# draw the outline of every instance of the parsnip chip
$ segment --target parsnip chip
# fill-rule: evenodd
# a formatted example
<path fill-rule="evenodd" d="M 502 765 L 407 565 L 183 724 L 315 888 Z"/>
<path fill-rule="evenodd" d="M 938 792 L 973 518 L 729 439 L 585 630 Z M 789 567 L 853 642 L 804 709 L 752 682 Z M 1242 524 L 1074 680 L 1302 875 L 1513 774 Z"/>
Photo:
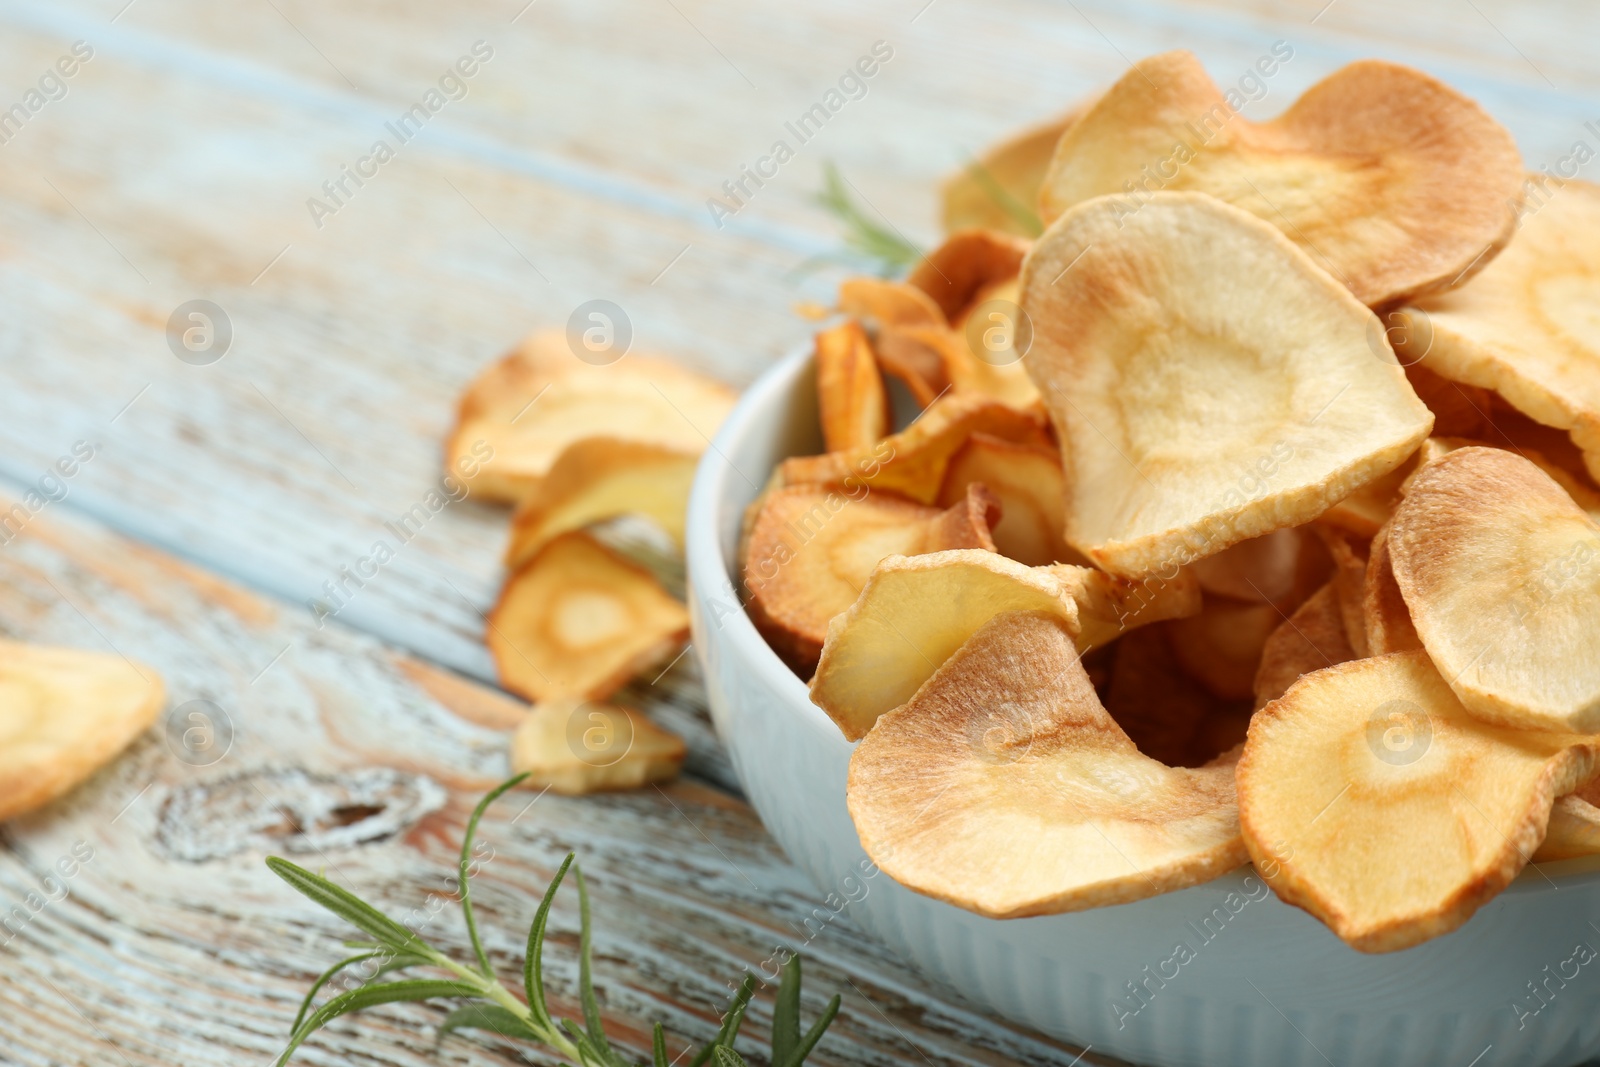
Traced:
<path fill-rule="evenodd" d="M 1536 210 L 1525 211 L 1514 242 L 1465 287 L 1419 301 L 1417 309 L 1399 312 L 1426 367 L 1446 378 L 1493 390 L 1516 409 L 1543 424 L 1569 432 L 1583 452 L 1590 476 L 1600 479 L 1600 319 L 1595 312 L 1595 293 L 1600 290 L 1600 186 L 1578 180 L 1564 183 Z"/>
<path fill-rule="evenodd" d="M 1388 545 L 1390 527 L 1386 522 L 1373 539 L 1362 591 L 1362 611 L 1369 656 L 1421 649 L 1422 645 L 1392 570 Z"/>
<path fill-rule="evenodd" d="M 884 714 L 851 756 L 847 802 L 864 849 L 884 871 L 913 890 L 996 919 L 1044 915 L 1131 901 L 1208 881 L 1240 865 L 1245 855 L 1239 835 L 1231 766 L 1199 769 L 1169 768 L 1141 754 L 1101 705 L 1080 663 L 1069 624 L 1047 612 L 1004 612 L 986 623 L 934 673 L 906 706 Z"/>
<path fill-rule="evenodd" d="M 613 553 L 583 532 L 565 532 L 547 543 L 508 579 L 488 619 L 486 640 L 503 687 L 534 702 L 569 697 L 601 700 L 625 684 L 631 676 L 672 655 L 687 637 L 688 619 L 684 605 L 665 592 L 651 573 Z"/>
<path fill-rule="evenodd" d="M 924 291 L 908 283 L 869 277 L 853 277 L 841 283 L 838 294 L 838 310 L 845 315 L 863 322 L 870 330 L 879 331 L 887 329 L 936 325 L 944 326 L 949 324 L 938 303 Z"/>
<path fill-rule="evenodd" d="M 536 704 L 516 729 L 511 742 L 510 761 L 513 773 L 529 773 L 523 788 L 550 789 L 559 794 L 572 795 L 634 788 L 675 778 L 688 752 L 682 738 L 662 729 L 634 709 L 618 705 L 564 698 Z"/>
<path fill-rule="evenodd" d="M 606 365 L 593 365 L 575 356 L 562 333 L 531 334 L 519 348 L 486 369 L 468 388 L 459 402 L 457 422 L 446 445 L 446 468 L 466 481 L 474 494 L 490 499 L 518 502 L 544 477 L 569 445 L 586 437 L 606 436 L 699 455 L 732 406 L 736 394 L 723 384 L 660 359 L 635 354 Z"/>
<path fill-rule="evenodd" d="M 1558 484 L 1529 460 L 1499 449 L 1470 447 L 1456 450 L 1418 469 L 1393 520 L 1387 545 L 1394 574 L 1421 642 L 1462 702 L 1475 716 L 1503 725 L 1552 730 L 1600 731 L 1600 526 Z"/>
<path fill-rule="evenodd" d="M 1243 757 L 1236 768 L 1243 834 L 1253 860 L 1280 898 L 1315 915 L 1351 946 L 1364 952 L 1393 952 L 1441 935 L 1462 925 L 1520 871 L 1541 842 L 1554 798 L 1572 791 L 1600 768 L 1600 740 L 1584 735 L 1499 728 L 1468 714 L 1425 653 L 1415 650 L 1347 663 L 1308 675 L 1253 717 Z"/>
<path fill-rule="evenodd" d="M 1206 597 L 1198 614 L 1170 622 L 1166 626 L 1168 640 L 1178 661 L 1186 672 L 1214 696 L 1224 699 L 1248 699 L 1253 696 L 1256 676 L 1266 642 L 1285 619 L 1279 608 L 1270 603 L 1249 604 L 1218 597 Z"/>
<path fill-rule="evenodd" d="M 1092 98 L 1077 105 L 1059 117 L 1025 129 L 991 147 L 961 171 L 944 180 L 941 190 L 943 227 L 948 234 L 975 227 L 1034 237 L 1043 229 L 1036 211 L 1039 190 L 1061 135 L 1094 103 Z"/>
<path fill-rule="evenodd" d="M 1019 273 L 1030 242 L 1008 234 L 986 229 L 970 229 L 951 234 L 914 269 L 908 277 L 909 284 L 928 294 L 941 309 L 946 322 L 957 326 L 973 306 L 997 284 L 1012 281 Z"/>
<path fill-rule="evenodd" d="M 1415 363 L 1407 362 L 1411 355 L 1404 350 L 1413 338 L 1407 330 L 1391 328 L 1387 332 L 1389 339 L 1396 344 L 1395 351 L 1417 396 L 1435 415 L 1434 436 L 1481 437 L 1490 432 L 1492 412 L 1494 408 L 1494 394 L 1487 389 L 1450 380 L 1440 375 L 1427 365 L 1425 356 L 1418 356 Z M 1391 312 L 1381 316 L 1384 322 L 1405 322 L 1400 312 Z"/>
<path fill-rule="evenodd" d="M 1336 584 L 1331 581 L 1320 589 L 1278 626 L 1265 642 L 1254 683 L 1255 705 L 1258 709 L 1281 696 L 1303 675 L 1358 658 L 1350 644 Z"/>
<path fill-rule="evenodd" d="M 1363 604 L 1370 547 L 1365 541 L 1358 543 L 1349 532 L 1332 526 L 1318 526 L 1317 531 L 1324 539 L 1335 564 L 1332 580 L 1336 601 L 1349 645 L 1355 651 L 1355 658 L 1363 658 L 1369 655 Z"/>
<path fill-rule="evenodd" d="M 1400 367 L 1374 353 L 1384 345 L 1374 316 L 1271 225 L 1211 197 L 1190 193 L 1156 193 L 1132 215 L 1113 196 L 1080 204 L 1059 219 L 1031 250 L 1023 271 L 1023 306 L 1032 319 L 1035 342 L 1026 362 L 1060 435 L 1068 487 L 1066 540 L 1112 573 L 1135 576 L 1210 555 L 1240 541 L 1312 519 L 1361 485 L 1398 467 L 1427 435 L 1433 418 L 1411 390 Z"/>
<path fill-rule="evenodd" d="M 680 548 L 683 543 L 687 500 L 698 461 L 697 453 L 666 446 L 593 436 L 573 443 L 565 449 L 546 475 L 534 484 L 514 514 L 505 560 L 508 569 L 516 569 L 556 536 L 603 520 L 630 513 L 650 517 Z"/>
<path fill-rule="evenodd" d="M 1010 441 L 988 434 L 976 433 L 955 453 L 947 467 L 936 503 L 946 507 L 965 497 L 968 485 L 980 482 L 996 495 L 1001 507 L 1001 518 L 991 533 L 1000 553 L 1032 567 L 1059 562 L 1081 564 L 1088 561 L 1064 541 L 1064 486 L 1059 450 Z"/>
<path fill-rule="evenodd" d="M 110 761 L 155 721 L 165 702 L 165 688 L 159 675 L 150 666 L 134 666 L 121 656 L 68 648 L 45 647 L 0 640 L 0 822 L 35 810 L 70 792 Z"/>
<path fill-rule="evenodd" d="M 1388 473 L 1368 481 L 1348 496 L 1333 505 L 1318 518 L 1319 523 L 1346 531 L 1359 537 L 1370 538 L 1389 520 L 1402 494 L 1402 485 L 1420 463 L 1423 449 L 1419 448 L 1418 452 Z"/>
<path fill-rule="evenodd" d="M 1234 545 L 1214 555 L 1197 560 L 1190 567 L 1204 592 L 1243 603 L 1270 604 L 1285 612 L 1291 612 L 1328 579 L 1332 565 L 1325 543 L 1308 527 L 1281 529 Z"/>
<path fill-rule="evenodd" d="M 950 395 L 936 401 L 910 427 L 869 447 L 853 451 L 786 459 L 779 468 L 779 485 L 829 485 L 851 489 L 864 484 L 875 490 L 889 490 L 925 505 L 937 499 L 951 458 L 973 434 L 984 433 L 1012 441 L 1041 445 L 1047 441 L 1039 421 L 1007 405 L 986 398 Z"/>
<path fill-rule="evenodd" d="M 889 434 L 890 408 L 882 377 L 866 333 L 856 321 L 848 321 L 815 335 L 815 356 L 820 418 L 825 447 L 828 452 L 849 451 L 868 447 Z"/>
<path fill-rule="evenodd" d="M 1600 854 L 1600 809 L 1576 794 L 1570 794 L 1556 800 L 1551 809 L 1544 839 L 1532 856 L 1531 862 L 1542 863 Z"/>
<path fill-rule="evenodd" d="M 966 550 L 885 559 L 871 575 L 853 606 L 830 621 L 819 664 L 810 685 L 811 700 L 829 714 L 850 741 L 861 738 L 882 713 L 905 702 L 945 659 L 993 615 L 1010 610 L 1044 610 L 1061 617 L 1085 652 L 1135 627 L 1196 611 L 1200 594 L 1191 577 L 1181 572 L 1168 582 L 1130 583 L 1091 569 L 1066 565 L 1030 568 L 995 553 Z"/>
<path fill-rule="evenodd" d="M 808 677 L 815 667 L 832 618 L 852 606 L 878 563 L 890 555 L 911 556 L 954 549 L 996 550 L 988 529 L 999 507 L 983 487 L 975 485 L 945 512 L 881 493 L 848 497 L 827 488 L 800 486 L 775 490 L 762 497 L 745 541 L 744 574 L 750 616 L 769 644 L 797 673 Z"/>
<path fill-rule="evenodd" d="M 1173 637 L 1176 624 L 1171 622 L 1136 629 L 1109 646 L 1112 658 L 1109 681 L 1100 689 L 1106 710 L 1142 753 L 1168 766 L 1197 767 L 1205 765 L 1227 749 L 1243 744 L 1250 711 L 1249 701 L 1224 700 L 1206 689 L 1180 662 Z M 1247 610 L 1266 606 L 1238 605 Z"/>
<path fill-rule="evenodd" d="M 1153 189 L 1210 193 L 1280 228 L 1322 267 L 1346 285 L 1361 302 L 1375 307 L 1456 284 L 1511 239 L 1525 175 L 1513 137 L 1472 101 L 1419 71 L 1375 59 L 1349 64 L 1312 87 L 1276 119 L 1260 124 L 1237 116 L 1192 52 L 1169 52 L 1139 61 L 1060 140 L 1039 195 L 1046 224 L 1094 196 L 1114 195 L 1124 217 L 1148 209 Z"/>

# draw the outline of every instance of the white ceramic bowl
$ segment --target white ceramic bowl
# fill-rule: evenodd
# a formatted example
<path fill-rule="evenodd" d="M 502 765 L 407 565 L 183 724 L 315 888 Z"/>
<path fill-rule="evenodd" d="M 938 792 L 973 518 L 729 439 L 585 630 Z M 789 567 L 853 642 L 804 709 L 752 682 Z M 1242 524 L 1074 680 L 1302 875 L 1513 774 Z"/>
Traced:
<path fill-rule="evenodd" d="M 714 721 L 745 789 L 769 831 L 827 899 L 816 912 L 815 933 L 839 907 L 928 977 L 1009 1019 L 1096 1051 L 1154 1067 L 1289 1067 L 1293 1065 L 1482 1067 L 1580 1064 L 1600 1051 L 1600 864 L 1586 858 L 1527 871 L 1461 930 L 1407 951 L 1373 956 L 1352 951 L 1307 914 L 1278 901 L 1249 866 L 1205 885 L 1126 905 L 1055 916 L 1004 921 L 988 919 L 914 893 L 874 870 L 859 843 L 844 800 L 850 744 L 809 700 L 805 685 L 771 652 L 740 606 L 735 559 L 741 515 L 781 458 L 820 451 L 813 372 L 807 352 L 796 352 L 761 377 L 736 406 L 699 468 L 688 512 L 687 549 L 694 645 L 704 670 Z"/>

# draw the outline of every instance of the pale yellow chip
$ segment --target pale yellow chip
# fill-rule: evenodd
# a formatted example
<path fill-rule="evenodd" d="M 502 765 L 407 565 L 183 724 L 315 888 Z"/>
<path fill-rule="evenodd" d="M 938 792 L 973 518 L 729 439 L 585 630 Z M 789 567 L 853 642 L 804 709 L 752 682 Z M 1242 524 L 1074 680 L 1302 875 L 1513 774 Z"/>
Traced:
<path fill-rule="evenodd" d="M 564 451 L 549 472 L 532 487 L 514 515 L 505 560 L 507 568 L 516 569 L 555 536 L 607 519 L 627 514 L 647 516 L 682 548 L 687 500 L 698 461 L 697 453 L 664 446 L 596 436 L 575 442 Z"/>
<path fill-rule="evenodd" d="M 1198 610 L 1199 590 L 1188 574 L 1176 574 L 1171 581 L 1146 585 L 1121 581 L 1099 571 L 1067 565 L 1030 568 L 992 552 L 961 550 L 910 557 L 889 557 L 877 566 L 853 606 L 832 620 L 810 689 L 812 701 L 828 713 L 849 740 L 861 738 L 882 713 L 903 704 L 929 676 L 987 620 L 1004 611 L 1040 610 L 1056 614 L 1073 633 L 1084 651 L 1109 641 L 1128 629 Z"/>
<path fill-rule="evenodd" d="M 1195 561 L 1190 567 L 1205 594 L 1223 597 L 1243 603 L 1270 604 L 1285 612 L 1291 612 L 1326 581 L 1331 571 L 1331 560 L 1323 540 L 1309 527 L 1283 528 L 1239 543 L 1216 554 Z"/>
<path fill-rule="evenodd" d="M 1425 653 L 1412 651 L 1355 661 L 1309 674 L 1255 715 L 1236 774 L 1243 834 L 1255 864 L 1280 898 L 1317 916 L 1351 947 L 1371 953 L 1403 949 L 1454 930 L 1515 877 L 1540 845 L 1555 797 L 1571 792 L 1600 768 L 1600 741 L 1591 736 L 1498 728 L 1467 713 Z"/>
<path fill-rule="evenodd" d="M 1571 180 L 1550 193 L 1546 202 L 1527 205 L 1512 244 L 1462 288 L 1419 301 L 1416 308 L 1398 313 L 1423 366 L 1446 378 L 1492 390 L 1516 409 L 1543 424 L 1569 432 L 1582 451 L 1591 477 L 1600 478 L 1600 311 L 1600 185 Z"/>
<path fill-rule="evenodd" d="M 820 421 L 826 450 L 830 452 L 850 451 L 870 447 L 890 432 L 890 404 L 881 373 L 866 333 L 857 321 L 850 320 L 816 334 L 815 357 Z"/>
<path fill-rule="evenodd" d="M 916 891 L 996 919 L 1043 915 L 1132 901 L 1208 881 L 1240 865 L 1245 855 L 1238 831 L 1232 766 L 1174 769 L 1142 755 L 1101 705 L 1078 658 L 1069 624 L 1050 612 L 1006 612 L 990 619 L 928 679 L 908 704 L 881 717 L 852 755 L 847 790 L 848 807 L 866 852 L 890 877 Z"/>
<path fill-rule="evenodd" d="M 1544 840 L 1532 856 L 1532 863 L 1542 863 L 1600 854 L 1600 809 L 1575 793 L 1556 799 L 1551 809 Z"/>
<path fill-rule="evenodd" d="M 1278 228 L 1370 307 L 1457 284 L 1511 239 L 1524 176 L 1512 136 L 1475 103 L 1420 71 L 1376 59 L 1351 63 L 1314 85 L 1277 118 L 1260 124 L 1239 116 L 1191 52 L 1169 52 L 1139 61 L 1060 139 L 1039 197 L 1046 224 L 1078 204 L 1098 196 L 1114 195 L 1121 217 L 1136 217 L 1160 190 L 1200 192 L 1221 198 Z"/>
<path fill-rule="evenodd" d="M 1023 269 L 1023 306 L 1033 322 L 1034 344 L 1026 362 L 1061 438 L 1068 489 L 1066 539 L 1107 570 L 1128 576 L 1156 572 L 1214 554 L 1240 541 L 1311 520 L 1360 486 L 1398 467 L 1427 435 L 1433 417 L 1415 396 L 1369 311 L 1273 227 L 1210 196 L 1160 192 L 1130 216 L 1112 196 L 1080 204 L 1061 217 L 1035 245 Z"/>
<path fill-rule="evenodd" d="M 1042 228 L 1037 211 L 1038 194 L 1056 146 L 1063 133 L 1095 102 L 1091 97 L 1057 117 L 1019 131 L 984 151 L 979 157 L 945 180 L 941 187 L 942 221 L 947 234 L 971 228 L 983 228 L 1029 237 L 1037 236 Z"/>
<path fill-rule="evenodd" d="M 160 675 L 147 665 L 135 665 L 120 655 L 0 641 L 0 822 L 33 811 L 70 792 L 116 756 L 153 723 L 164 705 L 165 691 Z"/>
<path fill-rule="evenodd" d="M 503 687 L 535 702 L 568 697 L 596 700 L 610 695 L 637 673 L 672 656 L 688 636 L 687 608 L 667 593 L 649 571 L 621 558 L 582 531 L 562 534 L 548 542 L 509 578 L 488 618 L 486 640 Z"/>
<path fill-rule="evenodd" d="M 759 500 L 743 548 L 743 576 L 750 598 L 746 607 L 757 629 L 792 669 L 808 678 L 815 667 L 832 618 L 852 606 L 879 562 L 892 555 L 910 556 L 953 549 L 996 550 L 989 530 L 999 507 L 983 487 L 975 485 L 946 510 L 920 505 L 886 493 L 847 495 L 825 487 L 798 486 L 770 491 Z"/>
<path fill-rule="evenodd" d="M 468 388 L 460 400 L 456 424 L 446 444 L 446 471 L 466 482 L 475 496 L 518 502 L 544 477 L 569 445 L 586 438 L 604 436 L 699 455 L 733 405 L 735 392 L 721 383 L 658 358 L 630 353 L 610 362 L 588 362 L 575 354 L 562 333 L 543 332 L 530 335 L 519 348 L 486 369 Z"/>
<path fill-rule="evenodd" d="M 675 778 L 688 752 L 684 740 L 660 728 L 636 710 L 613 704 L 567 698 L 536 704 L 518 725 L 511 741 L 510 760 L 512 772 L 529 774 L 522 788 L 550 789 L 565 796 L 634 788 Z"/>
<path fill-rule="evenodd" d="M 1418 469 L 1393 520 L 1387 544 L 1393 572 L 1421 642 L 1466 708 L 1486 721 L 1535 729 L 1600 732 L 1600 526 L 1548 475 L 1527 459 L 1496 448 L 1464 447 Z"/>

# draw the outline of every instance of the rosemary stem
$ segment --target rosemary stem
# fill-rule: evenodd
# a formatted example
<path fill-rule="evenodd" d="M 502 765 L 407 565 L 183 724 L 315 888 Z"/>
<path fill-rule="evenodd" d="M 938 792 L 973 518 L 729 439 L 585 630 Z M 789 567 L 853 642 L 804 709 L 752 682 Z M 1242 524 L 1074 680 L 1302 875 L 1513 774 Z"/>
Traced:
<path fill-rule="evenodd" d="M 461 965 L 439 953 L 435 953 L 435 961 L 442 967 L 454 973 L 466 981 L 476 984 L 481 990 L 483 995 L 511 1012 L 526 1023 L 545 1042 L 575 1064 L 582 1064 L 580 1050 L 558 1029 L 545 1029 L 534 1017 L 529 1007 L 515 997 L 494 977 Z"/>

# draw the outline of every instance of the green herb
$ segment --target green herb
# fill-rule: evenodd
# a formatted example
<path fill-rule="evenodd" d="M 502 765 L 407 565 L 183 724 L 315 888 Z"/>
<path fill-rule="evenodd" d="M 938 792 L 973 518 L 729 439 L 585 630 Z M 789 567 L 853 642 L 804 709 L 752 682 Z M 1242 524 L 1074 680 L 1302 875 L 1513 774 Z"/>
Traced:
<path fill-rule="evenodd" d="M 479 936 L 470 897 L 470 858 L 478 824 L 489 805 L 527 776 L 519 774 L 488 793 L 468 821 L 458 868 L 458 892 L 474 960 L 469 967 L 449 958 L 403 926 L 330 881 L 276 856 L 265 861 L 272 871 L 303 895 L 364 931 L 371 940 L 347 942 L 348 947 L 361 950 L 331 967 L 314 982 L 292 1027 L 290 1042 L 275 1064 L 282 1067 L 312 1034 L 341 1015 L 382 1004 L 458 997 L 471 1002 L 452 1010 L 439 1027 L 440 1039 L 459 1029 L 482 1029 L 507 1037 L 543 1044 L 580 1067 L 637 1067 L 608 1043 L 593 988 L 589 902 L 583 875 L 569 852 L 544 895 L 529 931 L 523 978 L 525 1002 L 503 986 L 495 976 Z M 584 1022 L 553 1018 L 547 1005 L 542 972 L 542 954 L 547 923 L 555 895 L 570 868 L 577 887 L 580 913 L 579 990 Z M 778 990 L 771 1043 L 773 1067 L 800 1067 L 840 1010 L 840 997 L 835 995 L 819 1017 L 802 1035 L 799 1014 L 801 967 L 797 954 L 785 965 Z M 747 975 L 729 1006 L 718 1034 L 691 1059 L 689 1067 L 744 1067 L 746 1061 L 732 1049 L 756 986 L 754 976 Z M 346 968 L 378 960 L 372 976 L 363 984 L 311 1010 L 318 993 Z M 662 1026 L 655 1024 L 651 1067 L 670 1067 Z M 385 975 L 412 968 L 433 968 L 451 976 L 384 981 Z"/>
<path fill-rule="evenodd" d="M 1021 228 L 1025 236 L 1036 238 L 1043 233 L 1044 226 L 1038 214 L 1005 188 L 981 162 L 974 158 L 968 163 L 967 174 L 984 193 Z"/>
<path fill-rule="evenodd" d="M 837 218 L 844 227 L 844 243 L 856 259 L 866 259 L 881 277 L 896 277 L 902 275 L 923 259 L 924 253 L 890 225 L 879 224 L 857 205 L 851 195 L 851 186 L 832 162 L 824 162 L 824 190 L 816 196 L 817 202 Z M 836 259 L 849 257 L 823 257 Z"/>

